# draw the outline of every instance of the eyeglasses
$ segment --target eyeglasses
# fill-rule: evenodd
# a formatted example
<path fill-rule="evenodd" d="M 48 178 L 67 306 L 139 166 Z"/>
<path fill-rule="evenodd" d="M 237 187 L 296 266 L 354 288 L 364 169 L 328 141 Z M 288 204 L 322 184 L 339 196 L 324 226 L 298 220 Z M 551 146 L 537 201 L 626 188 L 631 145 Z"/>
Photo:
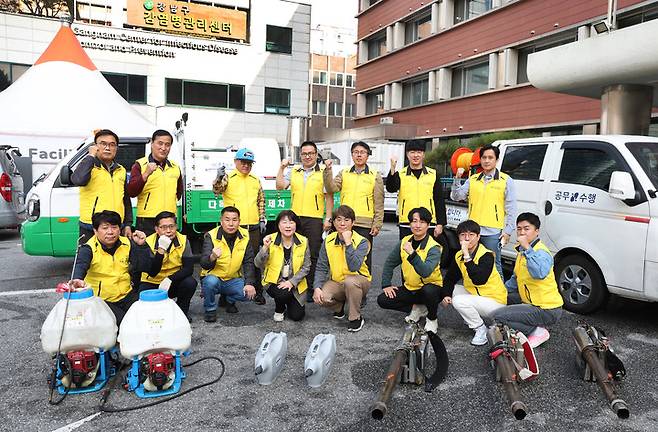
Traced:
<path fill-rule="evenodd" d="M 165 230 L 174 230 L 178 227 L 177 226 L 176 224 L 171 224 L 167 225 L 160 225 L 159 228 Z"/>
<path fill-rule="evenodd" d="M 117 147 L 117 143 L 113 142 L 109 142 L 101 141 L 102 142 L 98 142 L 96 145 L 107 148 L 113 148 Z"/>
<path fill-rule="evenodd" d="M 310 152 L 308 153 L 301 153 L 301 157 L 312 157 L 316 155 L 318 153 L 314 152 Z"/>
<path fill-rule="evenodd" d="M 334 222 L 337 223 L 345 223 L 352 222 L 352 219 L 347 218 L 338 216 L 340 217 L 338 217 L 334 218 Z"/>
<path fill-rule="evenodd" d="M 352 154 L 355 155 L 368 155 L 368 152 L 364 150 L 365 151 L 352 151 Z"/>

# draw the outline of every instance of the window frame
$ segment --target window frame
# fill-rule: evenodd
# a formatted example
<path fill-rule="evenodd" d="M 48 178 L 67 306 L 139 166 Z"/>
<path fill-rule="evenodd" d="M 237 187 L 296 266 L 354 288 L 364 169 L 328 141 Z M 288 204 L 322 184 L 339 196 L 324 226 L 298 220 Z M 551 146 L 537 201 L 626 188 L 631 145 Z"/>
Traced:
<path fill-rule="evenodd" d="M 522 143 L 524 144 L 512 145 L 507 146 L 501 162 L 501 171 L 509 175 L 516 181 L 518 180 L 525 181 L 543 181 L 542 177 L 542 173 L 546 159 L 549 147 L 549 143 Z M 508 156 L 522 149 L 537 149 L 539 148 L 543 148 L 543 153 L 540 165 L 535 178 L 524 177 L 514 174 L 516 171 L 505 166 Z M 517 165 L 521 167 L 521 164 Z"/>
<path fill-rule="evenodd" d="M 265 51 L 268 52 L 281 54 L 285 54 L 292 55 L 293 37 L 293 28 L 289 27 L 279 26 L 271 24 L 266 24 L 266 36 Z M 270 29 L 289 30 L 290 34 L 290 45 L 283 44 L 269 40 L 269 33 Z"/>
<path fill-rule="evenodd" d="M 335 102 L 329 101 L 331 102 L 328 102 L 327 110 L 328 116 L 333 117 L 343 117 L 343 111 L 344 107 L 342 102 Z M 340 107 L 338 115 L 337 112 L 336 107 Z M 332 113 L 333 110 L 333 115 Z"/>
<path fill-rule="evenodd" d="M 384 91 L 383 89 L 380 91 L 376 91 L 368 93 L 366 93 L 366 109 L 365 111 L 366 115 L 374 115 L 384 111 Z M 369 98 L 375 96 L 376 96 L 379 101 L 381 95 L 381 108 L 378 108 L 380 104 L 378 100 L 377 105 L 377 109 L 373 112 L 368 112 L 369 104 Z"/>
<path fill-rule="evenodd" d="M 6 61 L 0 61 L 0 64 L 8 66 L 9 73 L 7 77 L 8 85 L 4 88 L 8 88 L 12 84 L 26 72 L 33 65 L 27 64 L 10 62 Z M 19 67 L 25 67 L 26 69 L 22 72 L 18 78 L 14 78 L 14 66 Z M 0 89 L 1 92 L 5 89 Z"/>
<path fill-rule="evenodd" d="M 317 70 L 313 70 L 312 83 L 314 84 L 323 85 L 327 85 L 327 71 Z M 318 75 L 318 80 L 320 81 L 316 81 L 316 72 Z M 324 77 L 324 80 L 322 80 L 322 77 Z"/>
<path fill-rule="evenodd" d="M 481 93 L 489 90 L 488 86 L 489 72 L 489 62 L 488 58 L 484 59 L 485 60 L 470 63 L 459 66 L 452 69 L 451 98 L 462 97 L 468 96 Z M 487 82 L 486 87 L 484 90 L 467 93 L 466 90 L 466 85 L 467 81 L 465 78 L 468 71 L 484 65 L 486 65 L 487 75 Z M 459 95 L 454 93 L 455 85 L 455 72 L 459 72 L 460 91 Z"/>
<path fill-rule="evenodd" d="M 197 108 L 226 110 L 237 111 L 245 111 L 245 100 L 246 96 L 245 91 L 245 86 L 241 84 L 222 83 L 174 78 L 165 78 L 165 106 L 173 106 Z M 218 106 L 213 106 L 190 104 L 185 103 L 185 83 L 197 84 L 205 84 L 226 86 L 226 107 Z M 169 96 L 168 81 L 171 80 L 180 81 L 181 85 L 181 103 L 179 104 L 169 102 L 168 98 Z M 242 91 L 242 104 L 241 108 L 231 108 L 230 97 L 232 87 L 239 87 Z"/>
<path fill-rule="evenodd" d="M 312 100 L 312 115 L 325 116 L 326 116 L 327 110 L 327 105 L 326 101 L 316 100 Z M 324 107 L 323 108 L 320 112 L 320 106 Z"/>
<path fill-rule="evenodd" d="M 424 104 L 429 101 L 429 78 L 420 78 L 422 79 L 413 80 L 402 83 L 402 107 L 404 108 L 416 106 Z M 420 99 L 417 101 L 414 100 L 415 94 L 415 86 L 420 85 Z M 410 100 L 408 101 L 405 100 L 405 89 L 409 89 Z"/>
<path fill-rule="evenodd" d="M 148 76 L 146 75 L 129 74 L 110 72 L 101 72 L 105 79 L 109 82 L 109 80 L 107 80 L 107 76 L 122 77 L 126 77 L 126 89 L 125 87 L 126 96 L 124 100 L 131 104 L 136 104 L 143 105 L 147 104 L 148 98 Z M 131 82 L 131 78 L 144 78 L 144 100 L 131 100 L 131 93 L 130 88 Z M 117 90 L 117 92 L 123 97 L 123 94 Z"/>
<path fill-rule="evenodd" d="M 427 8 L 423 11 L 410 20 L 405 23 L 405 36 L 404 45 L 410 44 L 427 37 L 419 37 L 419 31 L 420 25 L 423 24 L 429 23 L 430 27 L 430 36 L 431 34 L 431 8 Z"/>
<path fill-rule="evenodd" d="M 291 91 L 290 89 L 274 87 L 264 87 L 264 100 L 263 111 L 265 114 L 284 115 L 290 115 L 291 95 Z M 283 91 L 287 92 L 287 106 L 270 104 L 268 106 L 267 99 L 267 94 L 268 90 L 272 90 Z M 268 111 L 268 108 L 274 109 L 274 112 Z"/>
<path fill-rule="evenodd" d="M 367 45 L 368 53 L 367 60 L 372 60 L 376 58 L 380 57 L 386 53 L 386 33 L 383 32 L 378 34 L 367 40 Z M 377 54 L 372 56 L 371 44 L 377 43 L 376 48 L 377 46 Z"/>

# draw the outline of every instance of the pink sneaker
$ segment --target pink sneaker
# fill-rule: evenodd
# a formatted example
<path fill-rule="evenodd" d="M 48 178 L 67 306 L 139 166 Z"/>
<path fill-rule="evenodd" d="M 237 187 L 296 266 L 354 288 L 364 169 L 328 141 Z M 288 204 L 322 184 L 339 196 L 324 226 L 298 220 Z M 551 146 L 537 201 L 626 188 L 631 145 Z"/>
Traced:
<path fill-rule="evenodd" d="M 547 329 L 541 327 L 537 327 L 527 338 L 529 343 L 532 348 L 536 348 L 545 342 L 550 339 L 550 334 Z"/>

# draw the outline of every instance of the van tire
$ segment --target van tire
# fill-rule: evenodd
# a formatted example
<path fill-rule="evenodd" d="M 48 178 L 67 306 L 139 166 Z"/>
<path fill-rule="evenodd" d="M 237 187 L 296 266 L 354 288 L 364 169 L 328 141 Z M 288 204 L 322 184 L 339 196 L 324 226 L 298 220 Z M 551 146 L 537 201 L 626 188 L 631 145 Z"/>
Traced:
<path fill-rule="evenodd" d="M 563 298 L 564 302 L 564 308 L 572 312 L 582 314 L 587 314 L 598 310 L 608 298 L 608 291 L 601 273 L 597 266 L 590 260 L 582 255 L 574 254 L 560 259 L 555 268 L 555 276 L 559 291 Z"/>

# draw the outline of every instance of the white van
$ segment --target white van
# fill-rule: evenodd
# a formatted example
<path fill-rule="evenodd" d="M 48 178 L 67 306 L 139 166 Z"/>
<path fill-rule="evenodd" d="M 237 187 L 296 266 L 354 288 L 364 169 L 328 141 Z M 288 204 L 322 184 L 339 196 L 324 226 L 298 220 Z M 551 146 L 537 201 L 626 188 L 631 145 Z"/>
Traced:
<path fill-rule="evenodd" d="M 516 187 L 518 212 L 533 212 L 541 219 L 541 238 L 554 255 L 556 278 L 567 309 L 579 313 L 589 313 L 602 306 L 611 292 L 623 297 L 658 302 L 658 139 L 640 136 L 593 135 L 545 137 L 495 142 L 501 150 L 498 168 L 513 177 Z M 458 203 L 448 202 L 448 226 L 454 228 L 461 221 L 467 219 L 467 209 Z M 515 234 L 503 251 L 503 259 L 515 260 Z"/>

